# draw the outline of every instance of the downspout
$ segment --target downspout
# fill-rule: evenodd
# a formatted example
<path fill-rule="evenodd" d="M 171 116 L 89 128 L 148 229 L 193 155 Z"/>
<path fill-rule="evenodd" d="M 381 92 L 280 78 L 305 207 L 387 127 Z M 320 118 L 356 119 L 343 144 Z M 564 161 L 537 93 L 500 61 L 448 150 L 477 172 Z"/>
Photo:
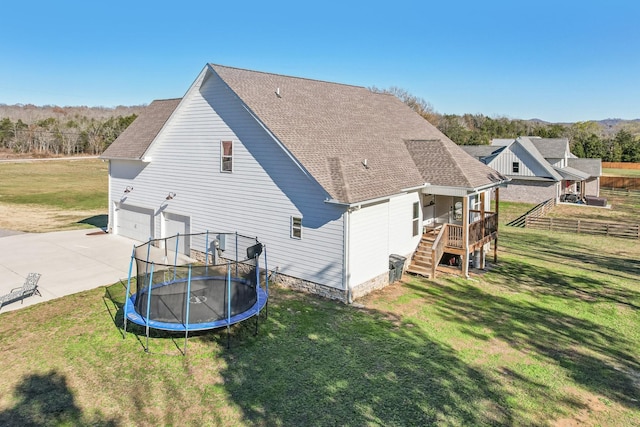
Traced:
<path fill-rule="evenodd" d="M 352 292 L 350 280 L 350 241 L 349 237 L 350 229 L 350 220 L 351 212 L 348 208 L 343 215 L 343 221 L 344 225 L 343 228 L 344 232 L 343 241 L 344 252 L 343 269 L 343 280 L 345 291 L 345 300 L 348 304 L 352 304 L 353 300 L 352 296 Z"/>
<path fill-rule="evenodd" d="M 114 225 L 113 222 L 115 213 L 114 210 L 112 198 L 112 167 L 111 160 L 107 160 L 108 164 L 108 221 L 106 233 L 112 233 Z"/>

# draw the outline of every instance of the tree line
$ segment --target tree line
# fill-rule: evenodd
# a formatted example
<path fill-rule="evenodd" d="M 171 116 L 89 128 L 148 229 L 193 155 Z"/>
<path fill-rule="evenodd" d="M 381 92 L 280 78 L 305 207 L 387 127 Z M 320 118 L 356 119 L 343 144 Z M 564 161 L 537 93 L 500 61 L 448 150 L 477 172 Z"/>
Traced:
<path fill-rule="evenodd" d="M 125 129 L 130 125 L 144 106 L 107 108 L 103 107 L 68 107 L 21 105 L 0 105 L 0 150 L 5 150 L 13 153 L 39 156 L 88 154 L 95 155 L 101 154 L 117 137 Z"/>
<path fill-rule="evenodd" d="M 640 162 L 640 123 L 626 124 L 622 127 L 609 127 L 593 121 L 568 124 L 549 123 L 536 120 L 524 120 L 501 117 L 490 117 L 480 114 L 470 114 L 458 115 L 437 113 L 430 103 L 400 88 L 380 89 L 373 87 L 372 91 L 394 95 L 435 126 L 453 141 L 461 145 L 487 145 L 495 138 L 515 138 L 519 136 L 537 136 L 545 138 L 568 138 L 572 153 L 579 157 L 596 158 L 612 162 Z M 9 106 L 0 104 L 0 148 L 21 154 L 48 155 L 101 154 L 137 116 L 145 106 L 107 108 L 101 107 L 66 107 L 22 105 Z"/>
<path fill-rule="evenodd" d="M 591 121 L 568 124 L 549 123 L 537 120 L 524 120 L 501 117 L 494 118 L 479 114 L 470 114 L 458 115 L 437 113 L 430 103 L 399 88 L 379 89 L 374 87 L 370 90 L 376 92 L 393 94 L 436 127 L 453 141 L 460 145 L 489 145 L 494 138 L 515 138 L 519 136 L 537 136 L 545 138 L 567 138 L 570 144 L 571 152 L 577 156 L 585 158 L 599 158 L 608 162 L 640 162 L 640 123 L 630 123 L 622 127 L 614 127 L 604 126 L 597 122 Z"/>

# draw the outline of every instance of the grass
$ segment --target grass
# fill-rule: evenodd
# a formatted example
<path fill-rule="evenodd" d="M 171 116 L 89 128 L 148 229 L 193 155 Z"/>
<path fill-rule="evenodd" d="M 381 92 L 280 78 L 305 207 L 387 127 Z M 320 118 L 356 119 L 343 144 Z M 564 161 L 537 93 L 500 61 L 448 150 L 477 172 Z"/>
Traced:
<path fill-rule="evenodd" d="M 253 336 L 253 321 L 232 329 L 232 347 L 227 351 L 224 331 L 194 335 L 189 341 L 186 356 L 182 356 L 183 337 L 154 332 L 150 341 L 151 355 L 143 352 L 144 331 L 134 324 L 123 339 L 121 306 L 125 287 L 120 283 L 0 315 L 0 356 L 11 373 L 0 377 L 0 425 L 21 425 L 36 421 L 44 425 L 358 425 L 591 425 L 632 426 L 640 419 L 640 332 L 639 245 L 623 241 L 504 227 L 502 231 L 500 261 L 487 272 L 467 280 L 449 277 L 431 281 L 411 277 L 362 299 L 361 306 L 350 306 L 278 288 L 272 288 L 268 319 L 262 318 L 258 336 Z"/>
<path fill-rule="evenodd" d="M 640 245 L 637 241 L 501 227 L 499 262 L 469 280 L 442 276 L 433 282 L 406 275 L 402 281 L 370 295 L 350 306 L 272 286 L 268 318 L 261 317 L 258 336 L 253 336 L 253 320 L 232 329 L 232 348 L 226 349 L 225 331 L 195 334 L 189 338 L 186 357 L 182 355 L 184 336 L 152 332 L 149 353 L 144 353 L 144 330 L 132 324 L 124 334 L 121 309 L 126 289 L 121 282 L 0 315 L 0 356 L 4 375 L 0 375 L 0 425 L 209 425 L 213 426 L 368 425 L 402 426 L 409 425 L 566 425 L 635 426 L 640 418 L 640 287 Z M 501 223 L 523 214 L 531 205 L 501 202 Z"/>
<path fill-rule="evenodd" d="M 22 231 L 35 232 L 106 226 L 108 195 L 108 164 L 99 160 L 84 160 L 62 160 L 20 163 L 0 163 L 0 228 L 5 228 Z"/>
<path fill-rule="evenodd" d="M 607 168 L 603 168 L 602 171 L 603 175 L 610 176 L 633 177 L 640 177 L 640 169 L 621 169 Z"/>

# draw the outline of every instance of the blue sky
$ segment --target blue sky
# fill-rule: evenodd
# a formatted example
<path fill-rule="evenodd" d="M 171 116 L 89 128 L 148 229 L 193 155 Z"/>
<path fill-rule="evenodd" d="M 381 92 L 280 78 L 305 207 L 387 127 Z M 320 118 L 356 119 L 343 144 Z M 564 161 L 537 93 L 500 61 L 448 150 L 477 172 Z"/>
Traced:
<path fill-rule="evenodd" d="M 0 25 L 0 103 L 107 106 L 146 104 L 156 99 L 182 96 L 207 62 L 250 69 L 370 87 L 388 88 L 395 85 L 430 102 L 437 112 L 449 114 L 477 113 L 526 119 L 535 118 L 557 122 L 613 118 L 640 119 L 640 2 L 632 0 L 518 2 L 514 1 L 332 1 L 171 1 L 24 1 L 3 3 Z"/>

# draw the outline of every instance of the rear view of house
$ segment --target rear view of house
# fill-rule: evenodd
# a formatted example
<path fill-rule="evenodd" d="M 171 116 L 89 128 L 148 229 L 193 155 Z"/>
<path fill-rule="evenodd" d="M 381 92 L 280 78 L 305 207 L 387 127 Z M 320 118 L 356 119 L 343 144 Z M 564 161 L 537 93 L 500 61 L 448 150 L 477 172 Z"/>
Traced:
<path fill-rule="evenodd" d="M 389 256 L 399 254 L 410 262 L 428 232 L 446 230 L 430 268 L 423 270 L 425 275 L 434 274 L 443 253 L 449 251 L 460 255 L 465 273 L 470 254 L 484 250 L 491 239 L 497 238 L 497 212 L 490 212 L 490 198 L 508 179 L 472 157 L 392 95 L 371 92 L 366 88 L 207 64 L 181 99 L 154 101 L 101 156 L 109 161 L 109 225 L 111 232 L 140 240 L 206 231 L 234 232 L 257 237 L 269 247 L 269 269 L 276 270 L 281 283 L 347 302 L 389 283 Z M 190 242 L 186 239 L 179 251 L 190 254 Z"/>

